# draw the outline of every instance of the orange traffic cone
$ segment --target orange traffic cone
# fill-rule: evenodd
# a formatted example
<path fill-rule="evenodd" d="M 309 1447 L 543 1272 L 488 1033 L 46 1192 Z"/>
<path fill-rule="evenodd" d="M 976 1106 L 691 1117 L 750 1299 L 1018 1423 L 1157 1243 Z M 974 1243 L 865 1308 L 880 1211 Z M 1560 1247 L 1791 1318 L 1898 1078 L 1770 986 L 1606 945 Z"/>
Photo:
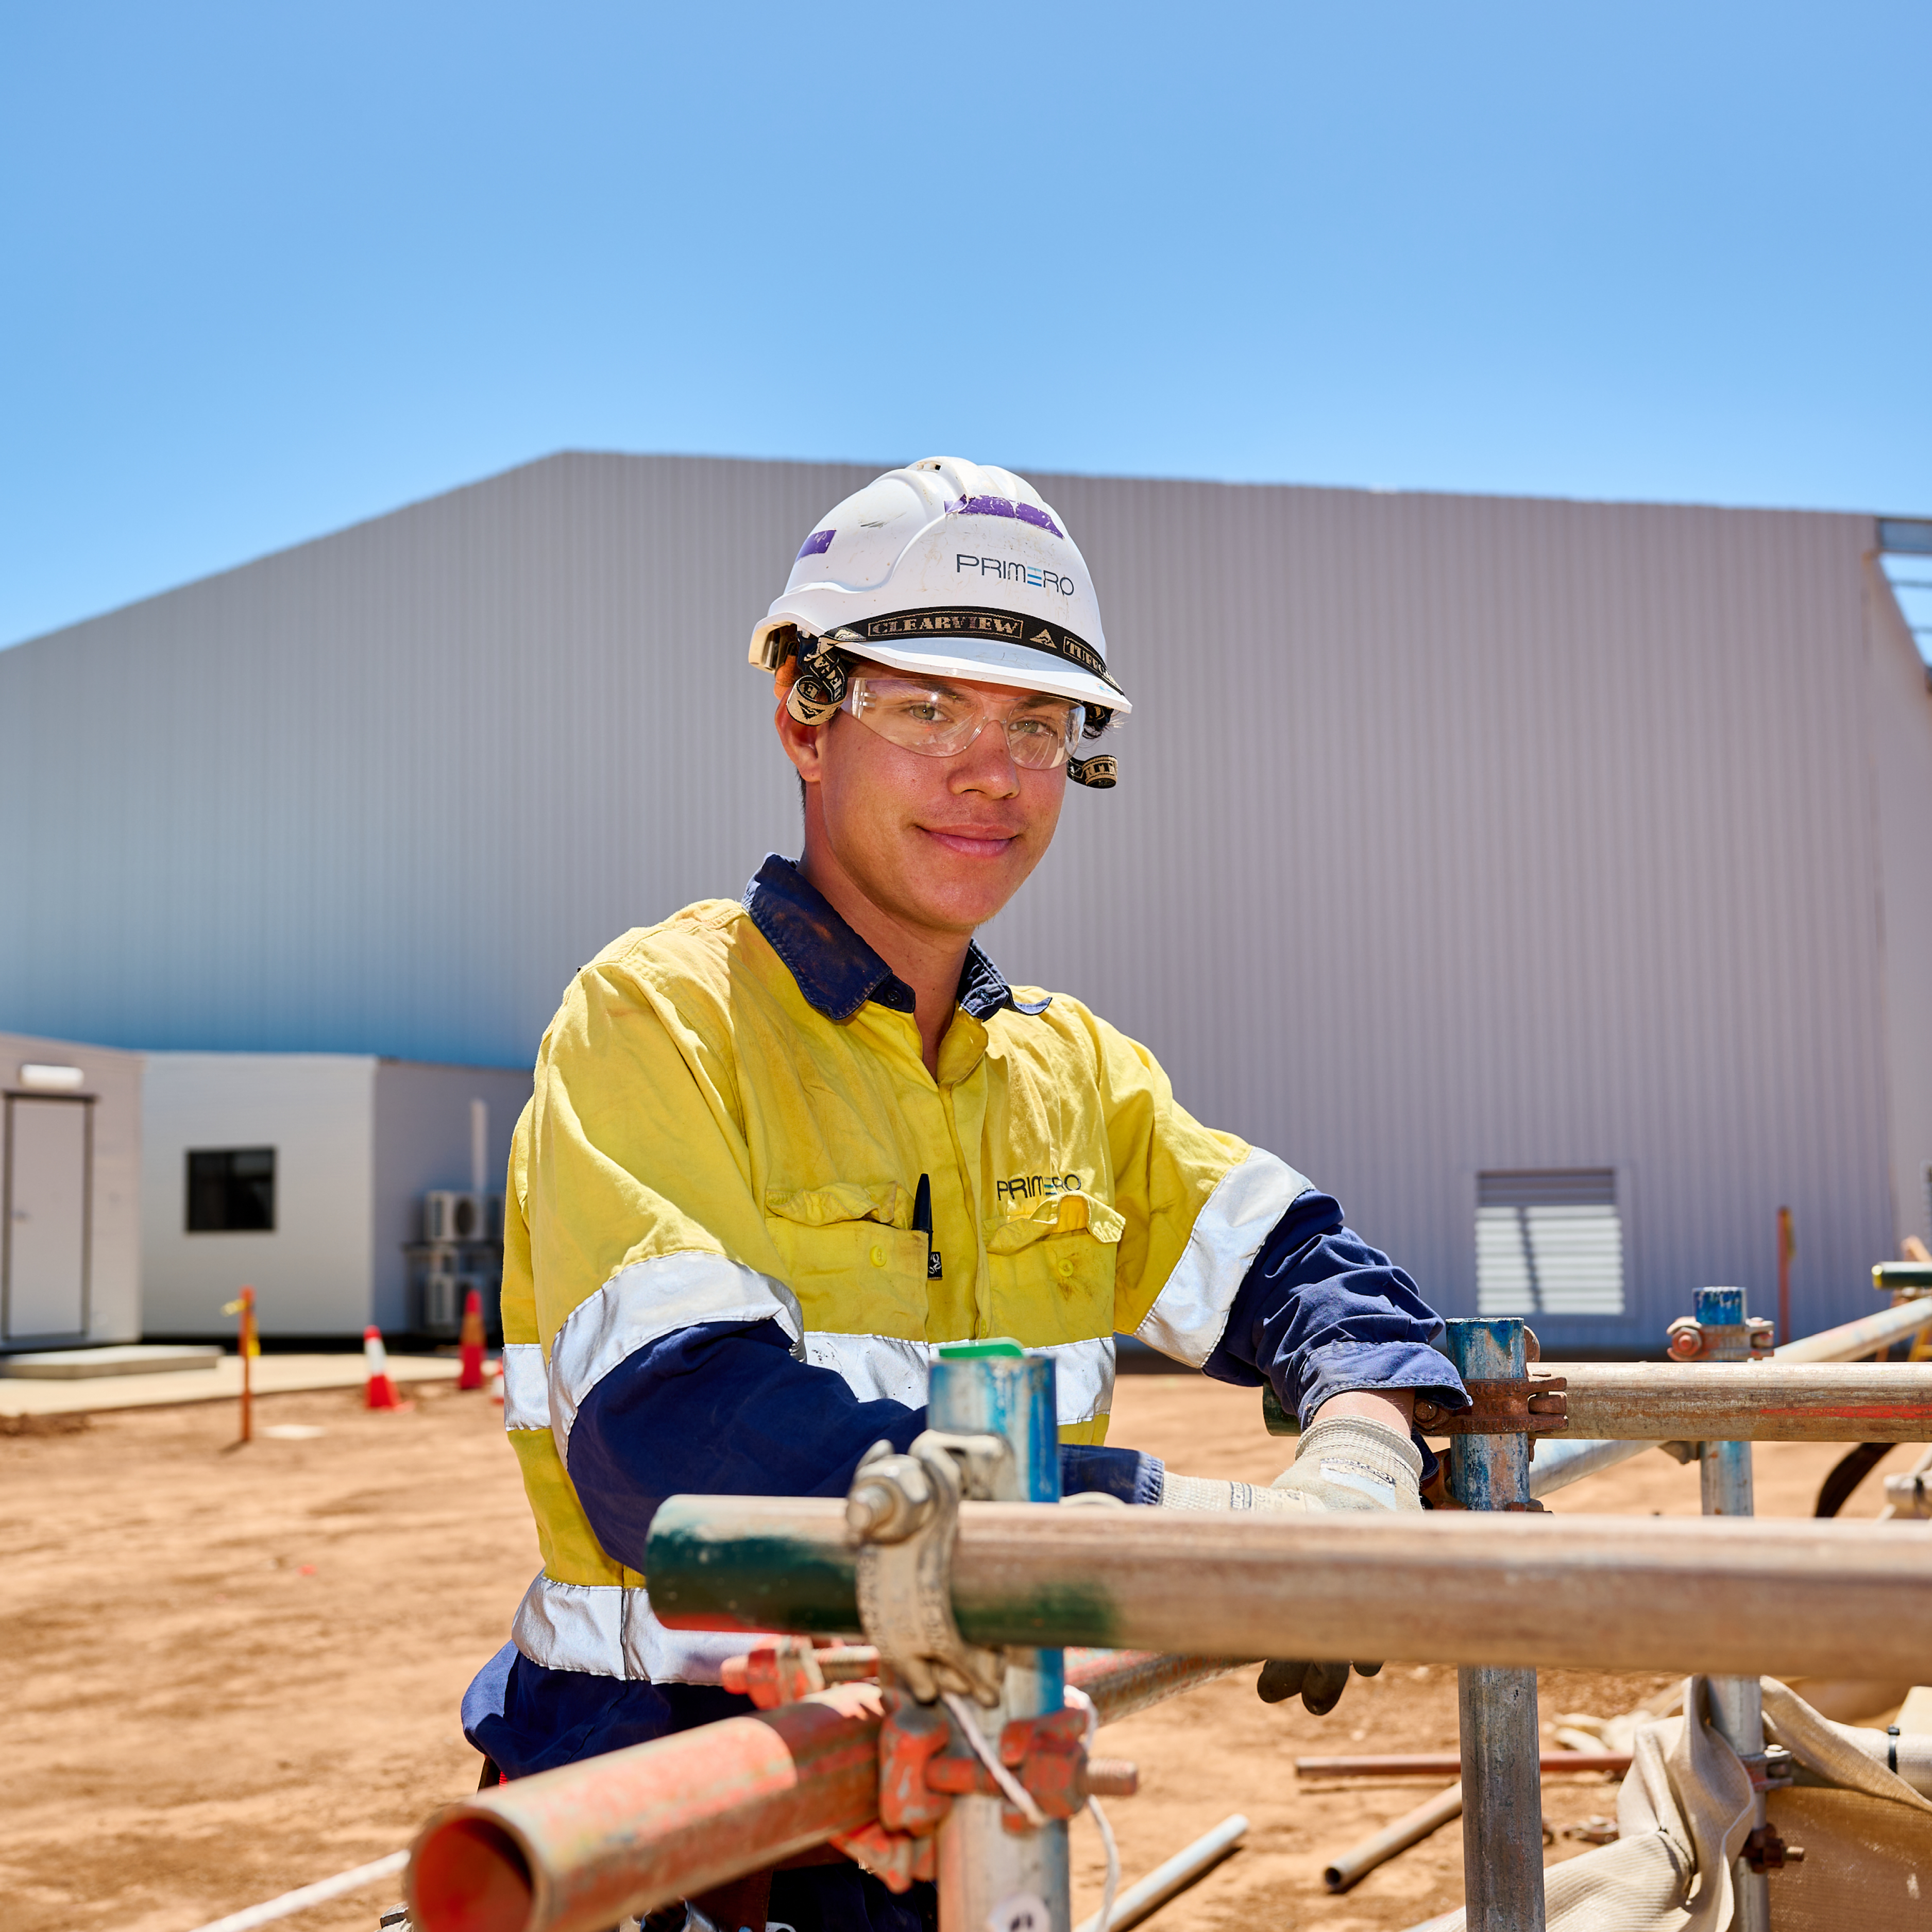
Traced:
<path fill-rule="evenodd" d="M 460 1390 L 479 1390 L 484 1386 L 484 1335 L 481 1308 L 480 1292 L 473 1288 L 467 1292 L 460 1330 L 460 1366 L 458 1386 Z"/>
<path fill-rule="evenodd" d="M 370 1409 L 397 1409 L 400 1407 L 394 1385 L 387 1371 L 386 1351 L 380 1330 L 373 1325 L 365 1328 L 364 1338 L 366 1372 L 365 1406 Z"/>

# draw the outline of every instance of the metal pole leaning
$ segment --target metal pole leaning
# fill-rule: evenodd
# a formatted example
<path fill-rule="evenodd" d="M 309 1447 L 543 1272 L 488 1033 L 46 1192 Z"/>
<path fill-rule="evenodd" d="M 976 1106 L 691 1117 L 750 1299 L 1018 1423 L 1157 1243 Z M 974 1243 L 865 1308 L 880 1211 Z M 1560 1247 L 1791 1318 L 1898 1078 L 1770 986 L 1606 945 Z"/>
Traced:
<path fill-rule="evenodd" d="M 1708 1678 L 1712 1724 L 1751 1773 L 1754 1790 L 1754 1850 L 1768 1820 L 1763 1780 L 1766 1759 L 1760 1679 L 1756 1676 L 1714 1675 Z M 1706 1440 L 1700 1450 L 1702 1514 L 1708 1517 L 1750 1517 L 1754 1514 L 1752 1444 L 1748 1440 Z M 1735 1286 L 1700 1288 L 1696 1297 L 1696 1321 L 1706 1334 L 1706 1355 L 1715 1362 L 1744 1362 L 1750 1358 L 1750 1334 L 1744 1289 Z M 1757 1870 L 1742 1855 L 1732 1866 L 1736 1932 L 1769 1932 L 1768 1879 L 1760 1856 Z"/>
<path fill-rule="evenodd" d="M 983 1932 L 989 1926 L 1021 1932 L 1071 1932 L 1070 1870 L 1066 1822 L 1056 1819 L 1017 1834 L 1005 1829 L 1002 1798 L 975 1795 L 956 1797 L 937 1836 L 939 1932 Z M 928 1417 L 933 1429 L 963 1436 L 992 1435 L 1005 1439 L 1011 1452 L 994 1480 L 992 1501 L 1054 1504 L 1060 1496 L 1054 1372 L 1051 1357 L 1023 1355 L 1016 1345 L 993 1345 L 1002 1352 L 944 1352 L 931 1371 Z M 994 1741 L 1008 1722 L 1058 1712 L 1064 1704 L 1064 1656 L 1058 1647 L 1009 1651 L 1001 1702 L 992 1711 L 971 1714 Z"/>
<path fill-rule="evenodd" d="M 1469 1932 L 1543 1932 L 1545 1920 L 1536 1670 L 1480 1665 L 1461 1667 L 1458 1681 L 1466 1921 Z M 1529 1438 L 1525 1433 L 1457 1435 L 1450 1446 L 1450 1487 L 1468 1510 L 1522 1510 L 1529 1504 Z M 1520 1318 L 1449 1322 L 1448 1354 L 1466 1382 L 1525 1382 L 1528 1377 L 1523 1323 Z"/>

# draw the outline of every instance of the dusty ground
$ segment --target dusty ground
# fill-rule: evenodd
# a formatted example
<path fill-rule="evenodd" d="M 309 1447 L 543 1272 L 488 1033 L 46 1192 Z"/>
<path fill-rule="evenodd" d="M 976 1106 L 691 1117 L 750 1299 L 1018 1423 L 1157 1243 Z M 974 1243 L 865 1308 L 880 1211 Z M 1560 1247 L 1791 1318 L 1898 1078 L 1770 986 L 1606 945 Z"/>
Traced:
<path fill-rule="evenodd" d="M 448 1387 L 424 1390 L 407 1414 L 367 1414 L 350 1391 L 273 1396 L 258 1406 L 258 1424 L 320 1426 L 321 1436 L 230 1448 L 235 1415 L 225 1404 L 32 1420 L 33 1433 L 0 1434 L 0 1616 L 8 1683 L 0 1758 L 0 1892 L 8 1932 L 184 1932 L 220 1914 L 401 1846 L 428 1810 L 474 1786 L 478 1761 L 457 1729 L 457 1702 L 471 1672 L 500 1642 L 537 1554 L 497 1408 Z M 1393 1661 L 1378 1679 L 1357 1682 L 1328 1720 L 1259 1704 L 1246 1672 L 1110 1729 L 1107 1749 L 1140 1762 L 1143 1795 L 1111 1806 L 1130 1880 L 1237 1810 L 1253 1821 L 1247 1845 L 1191 1895 L 1184 1911 L 1197 1928 L 1402 1928 L 1460 1901 L 1460 1832 L 1450 1826 L 1336 1899 L 1322 1891 L 1320 1869 L 1337 1852 L 1419 1802 L 1439 1784 L 1323 1788 L 1298 1783 L 1292 1760 L 1306 1751 L 1454 1748 L 1454 1674 Z M 1121 1382 L 1113 1438 L 1164 1454 L 1181 1470 L 1268 1479 L 1288 1458 L 1262 1430 L 1256 1397 L 1190 1378 L 1142 1377 Z M 1653 1454 L 1555 1498 L 1556 1507 L 1696 1514 L 1697 1474 Z M 1805 1515 L 1836 1449 L 1766 1444 L 1756 1456 L 1760 1513 Z M 1664 1680 L 1547 1674 L 1542 1711 L 1629 1708 Z M 1546 1814 L 1558 1826 L 1614 1808 L 1606 1781 L 1578 1778 L 1546 1786 Z M 303 1932 L 370 1931 L 394 1886 L 290 1922 Z M 1101 1860 L 1090 1824 L 1075 1826 L 1078 1914 L 1096 1907 Z M 1882 1486 L 1869 1478 L 1847 1514 L 1875 1514 Z M 1559 1839 L 1552 1860 L 1583 1848 Z"/>

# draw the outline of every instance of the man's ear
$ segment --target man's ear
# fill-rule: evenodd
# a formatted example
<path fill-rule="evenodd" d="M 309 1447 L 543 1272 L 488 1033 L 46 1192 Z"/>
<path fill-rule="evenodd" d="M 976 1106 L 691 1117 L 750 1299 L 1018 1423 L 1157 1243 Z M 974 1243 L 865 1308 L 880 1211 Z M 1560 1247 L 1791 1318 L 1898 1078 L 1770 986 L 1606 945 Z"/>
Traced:
<path fill-rule="evenodd" d="M 802 784 L 817 784 L 821 776 L 820 740 L 826 726 L 804 726 L 791 716 L 786 706 L 786 698 L 797 675 L 798 664 L 795 657 L 781 665 L 774 678 L 775 726 L 786 754 L 798 771 Z"/>

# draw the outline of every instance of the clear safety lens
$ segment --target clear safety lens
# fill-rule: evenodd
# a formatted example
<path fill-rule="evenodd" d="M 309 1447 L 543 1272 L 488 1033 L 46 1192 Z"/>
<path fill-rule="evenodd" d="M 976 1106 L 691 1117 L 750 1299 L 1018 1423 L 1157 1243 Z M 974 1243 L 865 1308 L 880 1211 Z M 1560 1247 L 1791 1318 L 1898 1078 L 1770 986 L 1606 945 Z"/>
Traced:
<path fill-rule="evenodd" d="M 1079 741 L 1086 715 L 1084 705 L 1047 694 L 1030 695 L 1004 707 L 989 708 L 971 689 L 932 681 L 867 674 L 851 678 L 842 707 L 887 741 L 923 756 L 953 756 L 971 745 L 989 723 L 1004 726 L 1010 755 L 1016 764 L 1032 769 L 1050 769 L 1064 764 Z"/>

